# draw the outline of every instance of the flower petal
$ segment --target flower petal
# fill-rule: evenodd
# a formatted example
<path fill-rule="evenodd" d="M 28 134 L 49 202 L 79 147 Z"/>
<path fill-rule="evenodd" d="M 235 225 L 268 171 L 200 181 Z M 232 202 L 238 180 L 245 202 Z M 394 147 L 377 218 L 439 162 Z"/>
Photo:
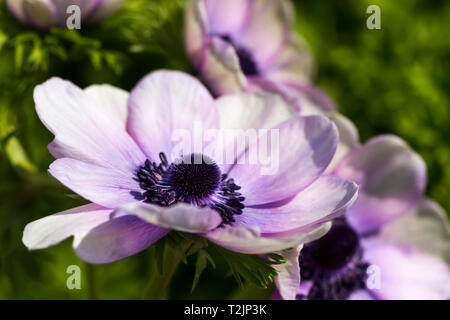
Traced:
<path fill-rule="evenodd" d="M 24 14 L 28 21 L 33 25 L 38 28 L 45 29 L 58 23 L 58 14 L 57 9 L 53 1 L 49 0 L 33 1 L 25 0 L 22 5 Z"/>
<path fill-rule="evenodd" d="M 250 140 L 256 140 L 262 129 L 268 129 L 282 122 L 295 116 L 293 109 L 280 96 L 263 93 L 241 93 L 227 95 L 220 97 L 216 102 L 220 117 L 220 131 L 215 141 L 208 146 L 207 154 L 219 164 L 224 172 L 228 172 L 230 167 L 234 164 L 237 157 L 242 154 L 247 146 L 251 144 Z"/>
<path fill-rule="evenodd" d="M 294 248 L 282 252 L 282 256 L 286 259 L 286 263 L 279 265 L 275 265 L 274 268 L 278 271 L 278 275 L 275 278 L 275 283 L 279 293 L 282 299 L 287 300 L 295 300 L 300 283 L 300 274 L 299 257 L 303 244 L 302 244 Z"/>
<path fill-rule="evenodd" d="M 442 299 L 446 300 L 450 298 L 450 269 L 448 265 L 441 260 L 430 255 L 421 252 L 411 247 L 391 244 L 377 239 L 363 244 L 365 249 L 364 259 L 373 265 L 378 267 L 380 279 L 380 288 L 370 290 L 371 294 L 379 299 L 396 300 L 409 300 Z"/>
<path fill-rule="evenodd" d="M 145 203 L 136 202 L 122 205 L 116 211 L 116 213 L 124 212 L 128 214 L 135 215 L 143 220 L 158 226 L 185 232 L 194 233 L 201 233 L 206 232 L 215 228 L 222 223 L 222 217 L 215 211 L 208 208 L 202 208 L 183 203 L 178 203 L 169 207 L 163 207 Z"/>
<path fill-rule="evenodd" d="M 259 205 L 285 199 L 293 196 L 310 185 L 322 174 L 329 164 L 335 152 L 338 141 L 338 135 L 336 127 L 327 118 L 320 116 L 311 116 L 309 117 L 299 117 L 286 121 L 270 130 L 258 139 L 258 144 L 254 144 L 247 149 L 244 155 L 231 170 L 229 176 L 235 179 L 237 185 L 242 187 L 241 191 L 245 198 L 245 206 Z M 260 151 L 264 149 L 269 152 Z"/>
<path fill-rule="evenodd" d="M 241 69 L 239 59 L 234 47 L 232 45 L 218 37 L 212 37 L 209 42 L 203 53 L 203 59 L 198 71 L 213 92 L 217 95 L 240 92 L 246 87 L 247 81 Z"/>
<path fill-rule="evenodd" d="M 106 84 L 102 85 L 92 85 L 84 89 L 85 92 L 96 100 L 102 107 L 106 108 L 105 112 L 106 111 L 110 113 L 111 117 L 119 121 L 124 129 L 126 128 L 126 124 L 128 109 L 127 103 L 129 95 L 128 91 Z"/>
<path fill-rule="evenodd" d="M 127 127 L 129 132 L 149 158 L 157 160 L 160 152 L 164 152 L 170 161 L 176 160 L 180 155 L 176 147 L 181 143 L 176 139 L 196 139 L 194 128 L 199 125 L 203 131 L 210 129 L 218 129 L 219 123 L 217 111 L 212 97 L 204 86 L 195 78 L 185 73 L 174 71 L 156 71 L 147 76 L 137 84 L 130 94 L 128 122 Z M 193 147 L 196 147 L 197 140 L 194 140 Z M 204 142 L 201 135 L 200 145 Z"/>
<path fill-rule="evenodd" d="M 81 237 L 91 229 L 109 220 L 111 210 L 92 203 L 54 214 L 32 222 L 26 225 L 24 232 L 22 242 L 30 249 L 43 249 L 57 244 L 67 238 L 73 235 L 77 235 L 77 237 Z"/>
<path fill-rule="evenodd" d="M 328 118 L 335 124 L 338 130 L 339 134 L 339 141 L 336 152 L 334 156 L 332 161 L 326 171 L 326 173 L 332 172 L 344 157 L 351 151 L 356 148 L 360 146 L 359 139 L 359 135 L 358 131 L 356 127 L 351 120 L 339 113 L 335 112 L 327 114 Z"/>
<path fill-rule="evenodd" d="M 344 158 L 333 173 L 345 179 L 354 181 L 360 185 L 359 197 L 355 203 L 348 211 L 346 215 L 349 222 L 355 229 L 362 233 L 373 231 L 385 224 L 407 213 L 422 198 L 426 182 L 426 166 L 421 157 L 407 146 L 405 142 L 398 137 L 388 135 L 377 137 L 369 141 L 363 146 L 354 150 Z"/>
<path fill-rule="evenodd" d="M 436 203 L 430 200 L 423 200 L 408 213 L 386 225 L 381 229 L 378 236 L 386 241 L 393 243 L 409 245 L 422 251 L 438 257 L 450 264 L 450 230 L 447 216 L 444 210 Z"/>
<path fill-rule="evenodd" d="M 30 223 L 24 229 L 23 242 L 30 250 L 47 248 L 57 244 L 70 236 L 74 236 L 73 246 L 78 255 L 84 260 L 91 263 L 104 263 L 118 260 L 136 253 L 144 249 L 168 232 L 164 229 L 154 226 L 132 216 L 124 216 L 110 220 L 111 209 L 107 209 L 95 204 L 89 204 L 45 217 Z"/>
<path fill-rule="evenodd" d="M 265 65 L 266 61 L 277 55 L 284 47 L 292 31 L 294 20 L 294 14 L 295 10 L 290 2 L 282 0 L 261 0 L 257 1 L 252 1 L 247 14 L 248 15 L 246 23 L 234 35 L 233 40 L 239 45 L 245 48 L 252 53 L 254 57 L 260 64 Z"/>
<path fill-rule="evenodd" d="M 140 252 L 144 250 L 167 234 L 170 230 L 159 227 L 148 223 L 134 216 L 128 215 L 118 217 L 114 218 L 90 230 L 83 238 L 74 240 L 74 248 L 76 253 L 81 259 L 90 263 L 110 263 L 122 259 Z"/>
<path fill-rule="evenodd" d="M 324 222 L 344 213 L 344 210 L 353 204 L 357 197 L 358 186 L 354 183 L 347 181 L 335 176 L 322 176 L 312 184 L 287 202 L 279 206 L 275 205 L 271 206 L 245 207 L 243 214 L 235 217 L 236 220 L 235 225 L 249 226 L 258 226 L 262 233 L 279 233 L 297 229 Z"/>
<path fill-rule="evenodd" d="M 68 158 L 63 158 L 55 161 L 50 165 L 49 172 L 62 183 L 73 191 L 92 202 L 96 203 L 108 208 L 114 208 L 118 205 L 134 201 L 141 194 L 141 190 L 137 181 L 133 180 L 133 175 L 109 168 L 99 166 Z"/>
<path fill-rule="evenodd" d="M 294 33 L 290 33 L 286 38 L 275 55 L 274 55 L 261 66 L 264 72 L 264 76 L 274 82 L 282 83 L 288 86 L 295 86 L 295 84 L 304 84 L 309 82 L 315 72 L 314 63 L 314 59 L 310 49 L 305 41 L 298 35 Z"/>
<path fill-rule="evenodd" d="M 223 35 L 223 34 L 238 33 L 245 24 L 248 12 L 251 8 L 250 1 L 245 0 L 241 1 L 235 1 L 199 0 L 203 2 L 206 10 L 208 27 L 207 30 L 208 34 Z"/>
<path fill-rule="evenodd" d="M 125 171 L 132 171 L 145 161 L 145 157 L 131 138 L 116 119 L 112 117 L 107 108 L 102 107 L 96 100 L 70 82 L 57 78 L 53 78 L 36 87 L 34 93 L 34 98 L 38 115 L 42 122 L 56 136 L 50 147 L 53 153 L 58 157 L 68 157 L 92 163 L 119 169 Z"/>
<path fill-rule="evenodd" d="M 248 254 L 262 254 L 275 252 L 295 247 L 303 243 L 311 241 L 322 236 L 328 231 L 331 226 L 331 223 L 326 223 L 308 232 L 299 233 L 293 236 L 282 238 L 274 238 L 264 237 L 256 226 L 252 228 L 239 226 L 226 226 L 207 233 L 205 235 L 209 240 L 232 251 Z"/>

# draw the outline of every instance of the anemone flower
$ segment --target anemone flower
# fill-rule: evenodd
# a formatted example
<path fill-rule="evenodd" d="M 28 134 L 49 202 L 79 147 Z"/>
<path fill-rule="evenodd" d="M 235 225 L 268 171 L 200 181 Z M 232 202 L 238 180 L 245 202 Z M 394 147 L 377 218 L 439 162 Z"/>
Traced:
<path fill-rule="evenodd" d="M 341 152 L 336 156 L 337 160 L 330 167 L 333 174 L 356 181 L 360 186 L 359 196 L 354 205 L 346 210 L 345 216 L 334 221 L 331 229 L 324 237 L 304 245 L 299 258 L 299 268 L 289 270 L 301 272 L 301 286 L 293 288 L 277 282 L 282 297 L 295 295 L 297 299 L 450 299 L 450 234 L 445 212 L 435 203 L 422 197 L 426 182 L 426 168 L 422 159 L 399 138 L 391 135 L 375 137 L 362 146 L 358 143 L 357 132 L 350 122 L 341 116 L 334 115 L 341 135 Z M 293 260 L 299 256 L 292 255 Z"/>
<path fill-rule="evenodd" d="M 23 242 L 30 250 L 48 247 L 74 235 L 73 248 L 80 258 L 90 263 L 108 263 L 135 254 L 151 245 L 172 230 L 200 235 L 221 246 L 241 253 L 256 254 L 274 252 L 293 247 L 324 234 L 331 227 L 327 220 L 342 213 L 357 197 L 357 185 L 335 176 L 323 175 L 334 154 L 338 140 L 337 129 L 331 121 L 321 116 L 298 117 L 279 96 L 244 93 L 226 96 L 215 100 L 199 81 L 184 73 L 173 71 L 158 71 L 152 73 L 139 82 L 130 94 L 109 86 L 93 86 L 83 91 L 68 81 L 54 78 L 36 87 L 34 94 L 37 113 L 43 123 L 55 136 L 48 149 L 56 159 L 50 166 L 49 173 L 73 191 L 92 203 L 31 222 L 24 230 Z M 194 149 L 179 148 L 179 142 L 174 137 L 181 132 L 191 138 L 200 124 L 205 132 L 215 129 L 220 133 L 259 128 L 267 129 L 244 144 L 238 145 L 219 139 L 221 135 L 201 140 Z M 267 163 L 247 161 L 255 149 L 265 146 L 249 142 L 262 142 L 271 131 L 277 132 L 280 139 L 268 142 L 267 149 L 277 149 L 278 169 L 270 174 L 261 174 Z M 214 158 L 223 152 L 229 154 L 236 155 L 230 162 Z"/>
<path fill-rule="evenodd" d="M 193 66 L 209 87 L 217 95 L 242 91 L 264 90 L 280 94 L 290 102 L 298 103 L 294 93 L 299 90 L 309 92 L 309 80 L 311 76 L 313 67 L 313 60 L 303 40 L 294 31 L 294 9 L 288 0 L 190 0 L 187 6 L 185 14 L 185 48 Z M 324 101 L 324 108 L 334 108 L 328 101 Z"/>
<path fill-rule="evenodd" d="M 47 29 L 56 26 L 66 26 L 66 22 L 72 11 L 67 12 L 68 7 L 72 5 L 77 5 L 80 9 L 82 23 L 87 22 L 93 22 L 104 18 L 117 10 L 124 0 L 7 0 L 7 4 L 10 11 L 23 23 L 29 24 L 40 29 Z"/>

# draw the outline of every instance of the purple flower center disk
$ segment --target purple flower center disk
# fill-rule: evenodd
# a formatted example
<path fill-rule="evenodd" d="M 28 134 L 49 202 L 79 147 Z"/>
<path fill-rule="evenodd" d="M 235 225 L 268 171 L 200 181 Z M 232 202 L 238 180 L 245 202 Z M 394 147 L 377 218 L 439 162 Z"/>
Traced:
<path fill-rule="evenodd" d="M 342 299 L 348 298 L 350 294 L 359 289 L 366 289 L 366 284 L 368 263 L 364 262 L 362 258 L 362 249 L 359 242 L 359 235 L 343 220 L 336 220 L 328 233 L 321 238 L 305 245 L 299 258 L 302 281 L 312 281 L 312 286 L 307 295 L 298 295 L 297 299 L 327 300 Z"/>
<path fill-rule="evenodd" d="M 132 192 L 132 194 L 137 200 L 162 206 L 170 206 L 178 202 L 183 202 L 202 207 L 208 206 L 221 214 L 224 224 L 230 224 L 236 220 L 232 216 L 242 214 L 244 197 L 238 191 L 241 187 L 235 184 L 233 179 L 228 178 L 227 174 L 222 174 L 218 166 L 213 160 L 206 156 L 201 154 L 192 154 L 182 157 L 171 163 L 169 163 L 164 153 L 159 153 L 160 163 L 153 162 L 146 160 L 144 164 L 139 167 L 136 173 L 135 180 L 139 182 L 141 192 Z"/>

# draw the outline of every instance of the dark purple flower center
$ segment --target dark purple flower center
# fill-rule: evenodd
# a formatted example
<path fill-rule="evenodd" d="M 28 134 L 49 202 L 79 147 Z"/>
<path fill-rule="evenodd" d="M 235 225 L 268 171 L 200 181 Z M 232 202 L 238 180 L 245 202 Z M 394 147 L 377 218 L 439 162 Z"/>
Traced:
<path fill-rule="evenodd" d="M 183 202 L 198 206 L 207 206 L 219 212 L 223 219 L 223 223 L 230 223 L 234 221 L 233 215 L 242 213 L 244 197 L 236 191 L 241 188 L 234 183 L 234 179 L 228 179 L 227 174 L 222 174 L 217 164 L 208 157 L 200 154 L 192 154 L 184 156 L 170 164 L 169 163 L 164 153 L 159 153 L 160 164 L 146 160 L 144 164 L 138 168 L 135 179 L 139 182 L 142 192 L 134 192 L 133 196 L 138 200 L 162 206 L 169 206 L 179 202 Z"/>
<path fill-rule="evenodd" d="M 309 292 L 308 296 L 297 295 L 297 299 L 346 299 L 353 291 L 365 288 L 366 272 L 368 264 L 362 260 L 362 249 L 359 243 L 359 236 L 344 220 L 337 220 L 333 224 L 329 232 L 321 238 L 305 245 L 301 252 L 299 260 L 301 272 L 301 277 L 303 281 L 312 280 L 312 286 Z"/>
<path fill-rule="evenodd" d="M 254 59 L 251 53 L 245 48 L 236 44 L 229 35 L 223 35 L 222 34 L 221 39 L 231 44 L 234 48 L 239 59 L 239 63 L 242 70 L 245 75 L 250 76 L 256 76 L 260 74 L 257 64 Z"/>

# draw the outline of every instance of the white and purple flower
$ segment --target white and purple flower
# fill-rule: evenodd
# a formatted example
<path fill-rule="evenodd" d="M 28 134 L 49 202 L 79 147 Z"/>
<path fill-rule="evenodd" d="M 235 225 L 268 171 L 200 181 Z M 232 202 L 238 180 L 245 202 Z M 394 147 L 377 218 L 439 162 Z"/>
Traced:
<path fill-rule="evenodd" d="M 299 259 L 299 266 L 281 275 L 286 279 L 298 276 L 291 273 L 296 271 L 301 273 L 301 285 L 296 287 L 292 286 L 293 281 L 285 283 L 277 281 L 282 298 L 313 299 L 450 299 L 450 232 L 445 212 L 435 203 L 423 198 L 426 181 L 426 167 L 422 159 L 398 137 L 387 135 L 373 138 L 364 145 L 360 145 L 356 129 L 348 120 L 336 114 L 331 117 L 340 130 L 340 149 L 329 169 L 334 174 L 357 182 L 360 186 L 359 196 L 354 205 L 347 209 L 345 217 L 336 219 L 330 230 L 324 237 L 304 245 L 300 255 L 292 255 L 292 259 Z"/>
<path fill-rule="evenodd" d="M 82 23 L 87 22 L 94 22 L 102 19 L 108 16 L 117 10 L 125 0 L 7 0 L 7 4 L 9 9 L 14 16 L 22 22 L 33 26 L 40 29 L 47 29 L 56 26 L 66 26 L 66 21 L 70 15 L 67 11 L 68 7 L 72 5 L 77 5 L 80 9 L 81 16 L 80 18 Z"/>
<path fill-rule="evenodd" d="M 324 95 L 310 84 L 310 79 L 313 69 L 313 59 L 304 42 L 299 35 L 294 32 L 294 8 L 288 0 L 191 0 L 188 4 L 185 16 L 185 48 L 192 64 L 197 73 L 201 76 L 210 89 L 217 95 L 243 91 L 268 91 L 282 95 L 285 99 L 297 107 L 301 107 L 301 98 L 306 95 L 316 100 L 325 111 L 331 111 L 335 109 L 334 104 Z"/>
<path fill-rule="evenodd" d="M 357 198 L 357 184 L 335 176 L 323 174 L 333 158 L 338 142 L 338 133 L 334 124 L 323 116 L 297 117 L 283 99 L 275 95 L 243 93 L 225 96 L 215 100 L 201 83 L 190 75 L 174 71 L 156 71 L 145 77 L 129 94 L 112 86 L 95 86 L 82 90 L 71 83 L 55 77 L 35 88 L 34 96 L 37 112 L 42 122 L 56 136 L 49 149 L 56 159 L 50 166 L 49 173 L 73 191 L 92 203 L 40 219 L 27 225 L 24 232 L 23 242 L 30 249 L 46 248 L 74 235 L 73 248 L 83 260 L 93 263 L 108 263 L 140 252 L 173 230 L 201 235 L 222 246 L 241 253 L 260 254 L 288 249 L 323 235 L 330 227 L 328 220 L 341 214 Z M 275 175 L 260 175 L 262 164 L 250 164 L 244 161 L 252 152 L 252 144 L 238 146 L 218 143 L 212 138 L 192 152 L 174 153 L 173 133 L 180 130 L 191 133 L 199 122 L 204 129 L 233 129 L 264 128 L 278 131 L 279 168 Z M 216 162 L 214 156 L 228 148 L 236 152 L 236 158 L 229 164 Z M 264 140 L 262 134 L 257 140 Z"/>

